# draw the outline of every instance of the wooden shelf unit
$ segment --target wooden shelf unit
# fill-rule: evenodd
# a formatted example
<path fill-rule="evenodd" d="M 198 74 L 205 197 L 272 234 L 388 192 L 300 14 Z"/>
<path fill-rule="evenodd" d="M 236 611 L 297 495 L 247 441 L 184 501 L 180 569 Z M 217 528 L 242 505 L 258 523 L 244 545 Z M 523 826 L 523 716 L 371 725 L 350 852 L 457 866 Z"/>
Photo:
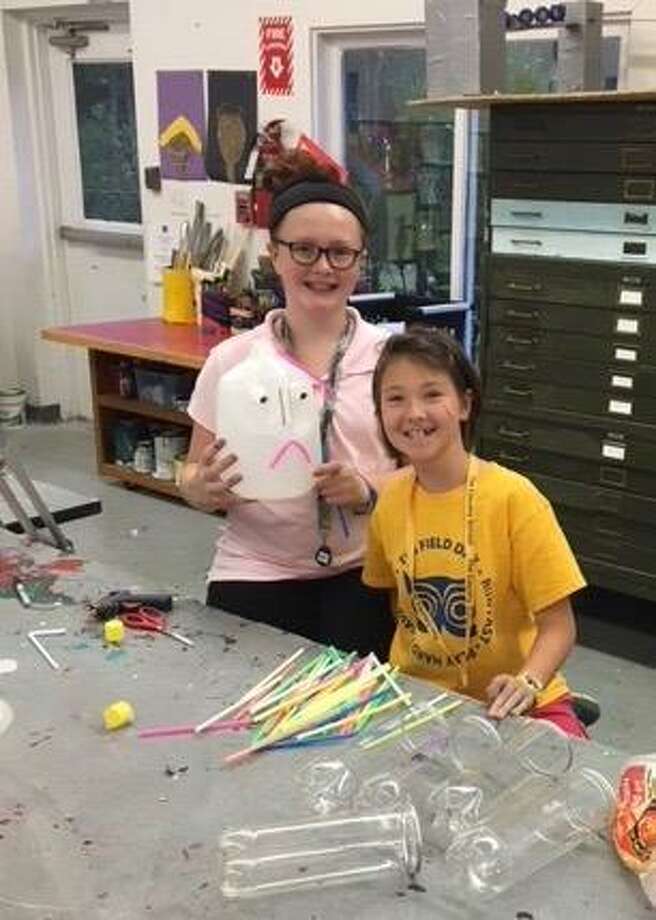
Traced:
<path fill-rule="evenodd" d="M 205 331 L 201 327 L 168 324 L 159 319 L 150 318 L 137 320 L 109 322 L 50 328 L 42 331 L 42 337 L 46 340 L 88 349 L 98 474 L 102 477 L 168 496 L 179 497 L 179 490 L 173 481 L 159 479 L 114 462 L 112 427 L 118 418 L 143 419 L 144 424 L 161 422 L 163 426 L 179 428 L 189 434 L 193 423 L 185 412 L 139 399 L 120 396 L 117 391 L 118 365 L 123 360 L 128 360 L 148 369 L 173 372 L 180 371 L 195 377 L 212 348 L 220 342 L 221 338 Z"/>

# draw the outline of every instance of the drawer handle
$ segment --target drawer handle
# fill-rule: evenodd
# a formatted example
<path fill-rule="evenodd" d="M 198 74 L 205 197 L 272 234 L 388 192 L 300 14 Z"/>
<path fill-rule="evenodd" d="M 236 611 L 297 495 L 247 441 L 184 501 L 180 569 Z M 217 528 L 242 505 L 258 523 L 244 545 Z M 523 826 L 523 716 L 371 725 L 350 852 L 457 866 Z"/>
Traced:
<path fill-rule="evenodd" d="M 533 393 L 532 389 L 529 387 L 518 387 L 511 385 L 504 385 L 503 390 L 504 393 L 510 396 L 515 396 L 524 398 L 528 398 L 532 397 Z"/>
<path fill-rule="evenodd" d="M 594 495 L 595 500 L 599 503 L 598 506 L 600 510 L 620 513 L 622 500 L 621 496 L 612 495 L 603 490 L 595 490 Z"/>
<path fill-rule="evenodd" d="M 653 200 L 656 187 L 654 180 L 633 178 L 635 179 L 625 179 L 623 183 L 623 198 L 627 201 L 636 201 Z"/>
<path fill-rule="evenodd" d="M 530 311 L 524 311 L 513 308 L 508 308 L 505 313 L 507 318 L 533 320 L 539 318 L 539 314 L 536 310 Z"/>
<path fill-rule="evenodd" d="M 615 530 L 609 527 L 601 525 L 595 525 L 595 532 L 602 536 L 606 536 L 618 539 L 621 539 L 622 535 L 621 531 Z"/>
<path fill-rule="evenodd" d="M 536 284 L 516 282 L 510 282 L 506 285 L 508 289 L 520 292 L 535 293 L 542 291 L 542 284 Z"/>
<path fill-rule="evenodd" d="M 542 247 L 543 243 L 541 240 L 521 239 L 514 238 L 510 240 L 511 244 L 517 246 L 521 246 Z"/>
<path fill-rule="evenodd" d="M 527 346 L 535 346 L 537 343 L 534 338 L 523 338 L 516 336 L 512 335 L 508 335 L 505 340 L 507 344 Z"/>
<path fill-rule="evenodd" d="M 530 431 L 526 430 L 517 430 L 509 428 L 502 424 L 497 430 L 499 435 L 515 440 L 523 440 L 530 437 Z"/>
<path fill-rule="evenodd" d="M 621 148 L 621 162 L 623 170 L 640 169 L 645 169 L 651 171 L 654 163 L 654 159 L 649 148 L 645 151 L 637 147 Z"/>
<path fill-rule="evenodd" d="M 624 224 L 647 226 L 648 225 L 649 215 L 646 211 L 640 213 L 632 211 L 626 211 L 624 214 Z"/>
<path fill-rule="evenodd" d="M 536 370 L 536 365 L 532 363 L 528 364 L 519 364 L 508 360 L 504 360 L 501 365 L 503 369 L 508 370 L 522 372 L 530 372 Z"/>
<path fill-rule="evenodd" d="M 498 451 L 498 457 L 500 461 L 523 464 L 529 461 L 529 454 L 517 454 L 502 450 Z"/>
<path fill-rule="evenodd" d="M 531 219 L 542 219 L 544 215 L 542 211 L 522 211 L 516 210 L 510 212 L 512 217 Z"/>

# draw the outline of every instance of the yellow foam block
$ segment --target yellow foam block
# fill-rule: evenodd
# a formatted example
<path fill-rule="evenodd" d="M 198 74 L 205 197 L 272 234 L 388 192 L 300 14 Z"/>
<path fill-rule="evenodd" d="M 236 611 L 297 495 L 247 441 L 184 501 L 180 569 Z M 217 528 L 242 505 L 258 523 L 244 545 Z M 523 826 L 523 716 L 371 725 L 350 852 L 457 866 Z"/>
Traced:
<path fill-rule="evenodd" d="M 133 707 L 128 701 L 117 701 L 106 707 L 103 712 L 103 718 L 105 729 L 110 731 L 121 728 L 134 722 L 135 714 Z"/>
<path fill-rule="evenodd" d="M 104 623 L 104 637 L 107 642 L 116 644 L 120 644 L 123 640 L 125 636 L 125 628 L 123 622 L 119 619 L 111 619 Z"/>

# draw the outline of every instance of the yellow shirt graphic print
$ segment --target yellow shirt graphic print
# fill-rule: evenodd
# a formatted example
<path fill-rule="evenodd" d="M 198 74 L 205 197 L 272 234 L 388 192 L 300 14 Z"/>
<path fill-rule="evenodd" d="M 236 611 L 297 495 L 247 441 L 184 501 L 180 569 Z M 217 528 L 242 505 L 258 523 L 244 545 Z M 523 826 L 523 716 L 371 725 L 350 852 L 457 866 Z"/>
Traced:
<path fill-rule="evenodd" d="M 370 524 L 369 543 L 363 578 L 370 586 L 397 589 L 397 628 L 391 650 L 391 661 L 406 672 L 452 689 L 463 689 L 461 671 L 466 664 L 468 677 L 465 693 L 485 700 L 485 688 L 498 672 L 519 673 L 537 636 L 536 614 L 582 587 L 585 583 L 549 503 L 525 477 L 492 463 L 481 463 L 477 478 L 474 565 L 473 608 L 468 644 L 464 619 L 465 542 L 464 537 L 464 487 L 444 493 L 430 493 L 413 484 L 413 476 L 405 470 L 396 475 L 382 493 Z M 558 673 L 539 696 L 539 705 L 549 702 L 568 692 L 564 679 Z M 413 565 L 409 564 L 404 524 L 408 514 L 414 522 Z M 425 617 L 429 616 L 439 636 L 433 634 Z"/>

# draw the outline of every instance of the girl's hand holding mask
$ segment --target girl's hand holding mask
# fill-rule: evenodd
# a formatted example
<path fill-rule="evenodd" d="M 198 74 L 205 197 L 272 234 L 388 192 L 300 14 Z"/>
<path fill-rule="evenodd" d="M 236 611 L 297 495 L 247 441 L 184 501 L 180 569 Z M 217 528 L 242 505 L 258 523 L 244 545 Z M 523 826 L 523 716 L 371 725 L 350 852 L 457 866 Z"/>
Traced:
<path fill-rule="evenodd" d="M 215 511 L 225 511 L 235 505 L 247 501 L 231 490 L 241 481 L 242 477 L 234 468 L 238 458 L 232 453 L 223 454 L 226 443 L 222 438 L 206 446 L 201 453 L 196 464 L 194 475 L 188 480 L 187 488 L 196 503 Z"/>

